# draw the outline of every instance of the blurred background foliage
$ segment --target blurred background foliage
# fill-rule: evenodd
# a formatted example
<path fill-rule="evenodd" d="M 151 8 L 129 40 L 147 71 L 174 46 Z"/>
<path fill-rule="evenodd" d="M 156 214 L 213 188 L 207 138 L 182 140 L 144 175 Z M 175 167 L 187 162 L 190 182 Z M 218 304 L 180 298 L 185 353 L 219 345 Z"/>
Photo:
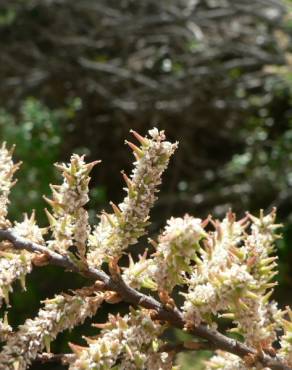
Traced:
<path fill-rule="evenodd" d="M 165 176 L 158 203 L 152 213 L 153 223 L 150 230 L 155 235 L 171 215 L 180 216 L 186 212 L 203 218 L 210 213 L 221 218 L 230 207 L 242 217 L 247 209 L 255 213 L 261 208 L 269 210 L 276 205 L 279 220 L 284 223 L 283 239 L 279 244 L 280 264 L 279 285 L 274 294 L 282 306 L 291 302 L 292 276 L 292 124 L 292 1 L 276 0 L 147 0 L 142 2 L 131 0 L 84 0 L 80 1 L 60 0 L 2 0 L 0 6 L 0 131 L 1 139 L 16 145 L 15 157 L 24 162 L 18 174 L 18 183 L 12 194 L 11 217 L 20 220 L 23 212 L 35 209 L 41 225 L 45 225 L 43 194 L 49 194 L 49 183 L 57 183 L 59 179 L 52 164 L 57 161 L 67 161 L 72 152 L 85 153 L 89 160 L 102 159 L 103 163 L 94 170 L 91 186 L 90 214 L 92 222 L 96 222 L 95 214 L 108 206 L 109 199 L 118 202 L 122 199 L 120 169 L 131 170 L 131 158 L 123 143 L 132 128 L 143 134 L 154 125 L 166 130 L 169 139 L 179 141 L 180 145 Z M 48 267 L 34 270 L 28 280 L 27 291 L 23 292 L 17 287 L 12 299 L 13 308 L 10 313 L 10 321 L 15 325 L 34 315 L 40 306 L 39 300 L 66 289 L 79 287 L 84 283 L 83 279 L 55 268 Z M 83 327 L 59 336 L 53 348 L 56 352 L 68 351 L 67 340 L 82 343 L 80 333 L 92 334 L 92 330 L 86 322 Z M 188 353 L 177 357 L 184 369 L 202 369 L 201 359 L 205 354 Z M 98 313 L 97 321 L 104 321 L 111 306 Z M 47 364 L 45 369 L 62 369 L 58 364 Z"/>

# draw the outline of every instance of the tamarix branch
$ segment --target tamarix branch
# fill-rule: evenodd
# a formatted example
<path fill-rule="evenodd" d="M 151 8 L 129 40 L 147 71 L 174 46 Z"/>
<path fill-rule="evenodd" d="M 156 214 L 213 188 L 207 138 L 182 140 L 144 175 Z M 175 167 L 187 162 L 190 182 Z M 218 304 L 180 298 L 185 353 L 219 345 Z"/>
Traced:
<path fill-rule="evenodd" d="M 99 162 L 86 163 L 83 156 L 73 154 L 69 164 L 56 164 L 64 181 L 59 185 L 51 185 L 52 198 L 45 198 L 50 207 L 46 211 L 49 223 L 47 228 L 38 227 L 34 212 L 19 223 L 8 219 L 9 193 L 15 182 L 13 176 L 19 165 L 12 162 L 13 151 L 2 145 L 0 153 L 0 305 L 6 305 L 6 312 L 0 322 L 0 339 L 2 343 L 0 370 L 25 370 L 36 360 L 40 366 L 47 361 L 60 361 L 71 370 L 137 369 L 164 370 L 179 369 L 176 360 L 177 352 L 192 350 L 195 361 L 197 351 L 209 349 L 215 353 L 205 364 L 206 369 L 242 370 L 247 369 L 292 369 L 292 312 L 290 308 L 283 310 L 271 299 L 277 271 L 277 258 L 275 254 L 275 240 L 281 237 L 276 232 L 281 225 L 275 223 L 275 210 L 265 216 L 261 210 L 258 218 L 248 213 L 239 221 L 230 210 L 222 221 L 213 220 L 211 216 L 204 220 L 187 215 L 181 218 L 170 218 L 157 240 L 151 239 L 139 259 L 131 255 L 140 237 L 147 234 L 147 228 L 150 223 L 150 211 L 155 202 L 162 175 L 177 145 L 166 141 L 164 133 L 153 128 L 145 138 L 132 131 L 139 144 L 127 143 L 136 157 L 131 175 L 122 174 L 125 181 L 126 196 L 119 205 L 111 203 L 112 213 L 102 212 L 96 225 L 89 225 L 87 207 L 91 169 Z M 48 264 L 56 265 L 86 277 L 90 283 L 77 291 L 59 294 L 45 300 L 37 316 L 27 320 L 14 331 L 9 324 L 9 299 L 15 281 L 19 280 L 25 290 L 25 278 L 35 266 L 41 267 Z M 129 312 L 123 315 L 110 315 L 104 324 L 95 324 L 97 335 L 86 339 L 86 346 L 69 343 L 72 353 L 56 354 L 50 352 L 50 344 L 60 332 L 80 325 L 88 318 L 98 315 L 98 309 L 104 302 L 117 303 L 121 301 L 129 303 Z M 193 340 L 179 343 L 168 343 L 165 331 L 173 327 L 193 335 Z M 120 266 L 120 258 L 127 253 L 129 257 L 127 266 Z M 221 317 L 229 322 L 222 330 Z"/>

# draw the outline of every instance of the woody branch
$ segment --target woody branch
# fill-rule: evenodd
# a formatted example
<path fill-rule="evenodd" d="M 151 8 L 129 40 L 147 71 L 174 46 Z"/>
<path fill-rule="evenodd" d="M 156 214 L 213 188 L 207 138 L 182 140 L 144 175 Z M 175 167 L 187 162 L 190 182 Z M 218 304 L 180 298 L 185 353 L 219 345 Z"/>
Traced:
<path fill-rule="evenodd" d="M 0 230 L 0 241 L 10 241 L 16 249 L 24 249 L 30 252 L 46 256 L 47 262 L 51 264 L 65 268 L 66 270 L 78 273 L 88 278 L 93 279 L 102 283 L 102 289 L 116 292 L 126 302 L 136 306 L 140 306 L 155 311 L 153 318 L 169 323 L 171 326 L 182 329 L 185 325 L 182 313 L 176 308 L 166 307 L 158 301 L 152 297 L 144 294 L 132 288 L 125 283 L 119 275 L 111 276 L 100 270 L 89 267 L 86 269 L 82 270 L 73 262 L 67 257 L 48 249 L 48 248 L 20 237 L 11 230 L 8 229 L 4 230 Z M 256 349 L 251 348 L 240 342 L 234 339 L 229 338 L 216 330 L 210 328 L 202 323 L 196 326 L 193 326 L 189 332 L 197 337 L 208 341 L 210 345 L 210 349 L 220 349 L 236 355 L 242 358 L 249 356 L 254 356 L 261 364 L 274 370 L 292 370 L 292 368 L 284 364 L 281 360 L 276 357 L 272 357 L 264 352 L 259 353 Z"/>

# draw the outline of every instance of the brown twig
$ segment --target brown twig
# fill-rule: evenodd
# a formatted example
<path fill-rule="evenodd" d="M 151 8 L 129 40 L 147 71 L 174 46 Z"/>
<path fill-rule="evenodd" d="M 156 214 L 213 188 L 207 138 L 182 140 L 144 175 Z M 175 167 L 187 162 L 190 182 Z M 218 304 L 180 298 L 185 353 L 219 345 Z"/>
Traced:
<path fill-rule="evenodd" d="M 34 243 L 19 236 L 13 231 L 9 230 L 0 230 L 0 240 L 7 240 L 11 242 L 16 249 L 23 249 L 35 253 L 47 254 L 51 264 L 63 267 L 67 270 L 79 273 L 89 278 L 96 280 L 102 281 L 103 285 L 103 289 L 117 292 L 124 301 L 136 306 L 141 306 L 145 308 L 153 310 L 155 313 L 154 318 L 168 323 L 172 326 L 183 330 L 185 326 L 182 313 L 176 308 L 167 308 L 151 296 L 146 295 L 128 286 L 121 278 L 116 276 L 112 278 L 102 271 L 90 267 L 86 270 L 82 270 L 66 256 L 60 254 L 50 250 L 44 246 Z M 194 327 L 188 331 L 195 336 L 210 342 L 212 349 L 220 349 L 238 356 L 242 358 L 251 356 L 256 357 L 257 353 L 256 349 L 249 347 L 242 343 L 234 339 L 227 337 L 216 330 L 209 328 L 207 325 L 201 324 Z M 269 356 L 263 352 L 260 361 L 264 367 L 268 367 L 274 370 L 292 370 L 292 368 L 284 364 L 279 358 Z"/>

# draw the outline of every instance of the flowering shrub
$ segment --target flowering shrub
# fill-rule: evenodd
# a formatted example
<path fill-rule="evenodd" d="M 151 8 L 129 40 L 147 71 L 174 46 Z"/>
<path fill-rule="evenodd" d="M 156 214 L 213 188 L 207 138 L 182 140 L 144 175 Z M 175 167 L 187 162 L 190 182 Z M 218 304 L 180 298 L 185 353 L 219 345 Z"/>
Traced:
<path fill-rule="evenodd" d="M 22 370 L 28 368 L 33 361 L 59 360 L 71 370 L 84 369 L 178 369 L 175 360 L 176 351 L 209 349 L 215 352 L 206 365 L 206 369 L 292 369 L 292 309 L 281 310 L 271 298 L 276 272 L 275 240 L 280 237 L 276 230 L 281 226 L 275 223 L 275 210 L 265 216 L 261 210 L 258 218 L 248 213 L 239 221 L 230 210 L 222 221 L 210 218 L 203 220 L 187 215 L 181 218 L 171 218 L 156 240 L 149 240 L 155 251 L 151 254 L 145 253 L 136 260 L 129 254 L 128 267 L 119 267 L 119 261 L 146 232 L 149 221 L 149 213 L 155 201 L 162 175 L 177 145 L 166 141 L 163 133 L 153 128 L 145 138 L 133 132 L 140 146 L 127 142 L 135 155 L 134 169 L 129 178 L 124 172 L 126 196 L 120 205 L 111 204 L 113 213 L 101 213 L 99 223 L 93 227 L 89 224 L 87 212 L 89 173 L 98 162 L 86 163 L 83 156 L 73 154 L 69 164 L 56 164 L 63 177 L 62 185 L 52 185 L 52 199 L 45 198 L 51 209 L 46 211 L 49 223 L 48 228 L 38 228 L 34 214 L 25 216 L 22 222 L 12 222 L 6 217 L 10 190 L 14 183 L 13 176 L 19 165 L 12 162 L 12 151 L 3 144 L 0 151 L 0 303 L 9 308 L 9 296 L 17 279 L 25 289 L 25 277 L 36 266 L 54 264 L 87 277 L 93 283 L 74 292 L 60 294 L 44 301 L 44 305 L 35 318 L 27 320 L 14 331 L 10 327 L 6 313 L 0 322 L 0 339 L 3 343 L 0 355 L 0 369 Z M 122 300 L 131 304 L 130 312 L 124 316 L 110 315 L 106 324 L 95 324 L 101 331 L 96 337 L 86 338 L 87 346 L 82 347 L 71 343 L 72 353 L 57 355 L 50 353 L 50 344 L 61 331 L 77 326 L 96 313 L 103 302 L 117 303 Z M 167 342 L 163 333 L 171 327 L 182 329 L 193 335 L 193 341 L 174 345 Z M 241 340 L 236 340 L 220 330 L 220 318 L 231 320 L 227 331 L 239 333 Z M 177 294 L 172 294 L 175 287 L 183 297 L 183 304 L 176 303 Z"/>

